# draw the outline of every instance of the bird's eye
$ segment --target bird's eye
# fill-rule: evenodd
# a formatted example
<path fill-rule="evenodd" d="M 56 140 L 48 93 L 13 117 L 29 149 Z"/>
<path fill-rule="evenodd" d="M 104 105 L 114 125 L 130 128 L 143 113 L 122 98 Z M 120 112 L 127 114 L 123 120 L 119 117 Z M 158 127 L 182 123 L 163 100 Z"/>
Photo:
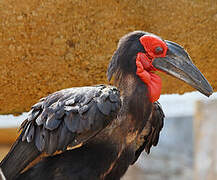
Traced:
<path fill-rule="evenodd" d="M 163 48 L 159 46 L 155 48 L 155 54 L 157 54 L 158 55 L 163 53 Z"/>

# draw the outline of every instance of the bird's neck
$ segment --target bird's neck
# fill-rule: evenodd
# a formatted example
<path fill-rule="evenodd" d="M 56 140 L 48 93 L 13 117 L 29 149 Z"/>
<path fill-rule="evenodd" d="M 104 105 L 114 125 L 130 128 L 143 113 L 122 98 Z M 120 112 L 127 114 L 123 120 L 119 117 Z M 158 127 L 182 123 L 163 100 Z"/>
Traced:
<path fill-rule="evenodd" d="M 133 131 L 142 129 L 145 125 L 146 121 L 147 120 L 151 112 L 152 104 L 149 99 L 148 90 L 148 88 L 146 84 L 137 76 L 130 74 L 124 77 L 118 84 L 123 99 L 123 103 L 122 108 L 120 114 L 123 120 L 123 124 L 125 126 L 124 124 L 129 124 Z M 129 121 L 128 123 L 125 121 Z"/>

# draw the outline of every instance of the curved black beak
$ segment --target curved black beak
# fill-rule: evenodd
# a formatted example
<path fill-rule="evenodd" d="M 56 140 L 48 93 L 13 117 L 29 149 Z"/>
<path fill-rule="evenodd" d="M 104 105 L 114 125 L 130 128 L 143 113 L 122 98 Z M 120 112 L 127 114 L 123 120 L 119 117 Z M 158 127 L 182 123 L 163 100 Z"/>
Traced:
<path fill-rule="evenodd" d="M 175 77 L 182 80 L 190 85 L 196 89 L 200 92 L 209 97 L 213 92 L 213 90 L 210 84 L 199 70 L 193 63 L 191 59 L 187 53 L 184 49 L 184 48 L 177 44 L 173 42 L 165 40 L 166 43 L 168 47 L 167 53 L 166 57 L 160 58 L 155 58 L 152 63 L 154 67 Z"/>

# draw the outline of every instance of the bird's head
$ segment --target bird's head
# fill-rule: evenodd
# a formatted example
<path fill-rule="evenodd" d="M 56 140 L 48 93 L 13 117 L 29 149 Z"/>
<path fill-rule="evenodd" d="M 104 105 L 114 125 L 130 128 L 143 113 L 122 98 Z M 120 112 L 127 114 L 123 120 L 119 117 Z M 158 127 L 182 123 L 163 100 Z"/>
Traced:
<path fill-rule="evenodd" d="M 136 31 L 128 34 L 122 37 L 119 42 L 118 47 L 114 54 L 113 53 L 112 59 L 109 65 L 107 75 L 109 81 L 115 73 L 115 78 L 119 80 L 123 76 L 127 74 L 132 74 L 139 77 L 143 82 L 147 85 L 151 102 L 155 101 L 159 98 L 161 90 L 161 80 L 159 76 L 155 74 L 154 75 L 154 71 L 161 71 L 173 76 L 185 82 L 193 87 L 205 95 L 210 96 L 213 92 L 212 88 L 208 82 L 199 70 L 193 63 L 187 52 L 179 45 L 173 42 L 161 39 L 161 38 L 153 34 L 141 31 Z"/>

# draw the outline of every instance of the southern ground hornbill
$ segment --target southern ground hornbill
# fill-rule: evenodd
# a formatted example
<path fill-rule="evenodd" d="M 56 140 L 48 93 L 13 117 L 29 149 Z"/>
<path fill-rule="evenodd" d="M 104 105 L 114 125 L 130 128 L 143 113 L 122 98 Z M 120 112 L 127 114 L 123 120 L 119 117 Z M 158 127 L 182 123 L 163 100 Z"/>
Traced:
<path fill-rule="evenodd" d="M 23 122 L 20 129 L 21 133 L 9 152 L 0 164 L 2 178 L 10 179 L 35 180 L 43 179 L 50 180 L 119 180 L 124 174 L 129 166 L 135 162 L 144 149 L 149 154 L 151 146 L 156 146 L 158 142 L 160 132 L 163 126 L 164 114 L 159 103 L 157 101 L 160 95 L 161 89 L 161 78 L 153 72 L 158 71 L 162 71 L 186 82 L 207 96 L 212 95 L 212 88 L 204 77 L 200 72 L 193 64 L 189 56 L 183 48 L 174 42 L 163 40 L 159 37 L 153 34 L 141 31 L 136 31 L 126 35 L 120 39 L 117 49 L 113 55 L 108 67 L 107 76 L 109 81 L 114 75 L 114 83 L 116 87 L 105 85 L 101 85 L 66 89 L 53 93 L 42 99 L 36 104 L 32 108 L 27 119 Z"/>

